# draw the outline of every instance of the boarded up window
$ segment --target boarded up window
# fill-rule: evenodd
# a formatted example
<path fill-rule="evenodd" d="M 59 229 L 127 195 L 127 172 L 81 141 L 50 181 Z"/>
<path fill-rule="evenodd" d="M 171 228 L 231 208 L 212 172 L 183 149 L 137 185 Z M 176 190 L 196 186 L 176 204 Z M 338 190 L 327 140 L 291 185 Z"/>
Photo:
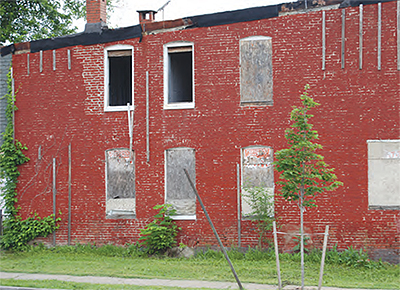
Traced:
<path fill-rule="evenodd" d="M 400 209 L 400 140 L 368 140 L 368 185 L 369 209 Z"/>
<path fill-rule="evenodd" d="M 126 218 L 135 217 L 135 172 L 134 153 L 130 154 L 129 149 L 114 149 L 106 151 L 106 209 L 107 217 L 114 218 Z"/>
<path fill-rule="evenodd" d="M 274 202 L 274 178 L 272 161 L 273 163 L 273 151 L 271 147 L 261 146 L 255 147 L 242 148 L 242 218 L 250 218 L 252 214 L 251 198 L 248 198 L 251 192 L 265 196 L 265 202 L 270 205 L 268 209 L 270 216 L 274 216 L 273 200 Z"/>
<path fill-rule="evenodd" d="M 117 50 L 115 51 L 109 51 L 108 54 L 109 82 L 108 86 L 109 92 L 109 106 L 126 106 L 128 103 L 132 105 L 132 50 Z"/>
<path fill-rule="evenodd" d="M 240 40 L 240 63 L 241 69 L 240 73 L 241 87 L 240 86 L 241 93 L 241 105 L 273 105 L 273 81 L 272 58 L 272 41 L 271 37 L 261 36 L 253 36 L 246 38 Z"/>
<path fill-rule="evenodd" d="M 195 150 L 190 148 L 175 148 L 166 150 L 166 203 L 171 204 L 177 211 L 176 218 L 195 218 L 196 209 L 195 205 L 196 201 L 195 195 L 185 174 L 183 169 L 187 169 L 188 172 L 193 182 L 195 183 L 196 176 L 195 171 Z"/>

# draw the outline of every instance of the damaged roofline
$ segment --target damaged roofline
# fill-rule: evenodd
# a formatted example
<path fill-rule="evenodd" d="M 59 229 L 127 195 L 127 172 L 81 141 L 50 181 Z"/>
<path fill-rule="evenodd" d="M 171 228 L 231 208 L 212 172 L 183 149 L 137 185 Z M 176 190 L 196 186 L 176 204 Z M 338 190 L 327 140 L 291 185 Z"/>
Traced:
<path fill-rule="evenodd" d="M 378 1 L 372 0 L 301 0 L 296 2 L 287 3 L 222 12 L 188 17 L 167 21 L 151 22 L 123 28 L 113 29 L 104 28 L 99 31 L 94 32 L 88 31 L 71 35 L 20 43 L 12 44 L 1 48 L 1 56 L 29 52 L 33 53 L 41 51 L 50 50 L 79 45 L 92 45 L 142 37 L 147 34 L 153 31 L 162 31 L 175 28 L 189 29 L 199 27 L 207 27 L 259 20 L 277 17 L 281 14 L 310 11 L 315 8 L 320 8 L 325 6 L 340 5 L 339 8 L 354 7 L 363 4 L 365 5 L 396 1 L 398 0 L 384 0 Z"/>

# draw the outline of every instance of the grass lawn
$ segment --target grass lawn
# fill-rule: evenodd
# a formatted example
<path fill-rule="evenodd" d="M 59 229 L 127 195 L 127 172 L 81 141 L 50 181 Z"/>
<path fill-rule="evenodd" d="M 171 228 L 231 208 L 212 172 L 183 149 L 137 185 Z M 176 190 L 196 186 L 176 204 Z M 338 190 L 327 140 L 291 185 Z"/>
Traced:
<path fill-rule="evenodd" d="M 0 261 L 0 271 L 51 274 L 106 276 L 130 278 L 147 278 L 223 281 L 235 282 L 229 267 L 221 254 L 210 251 L 190 259 L 182 259 L 163 257 L 145 257 L 135 254 L 122 254 L 110 246 L 107 250 L 89 250 L 88 246 L 82 246 L 81 250 L 77 247 L 61 247 L 50 249 L 39 249 L 26 252 L 1 252 Z M 325 266 L 323 286 L 330 286 L 354 288 L 400 289 L 399 283 L 400 279 L 399 266 L 382 263 L 371 263 L 366 265 L 337 263 L 328 260 Z M 238 252 L 231 252 L 231 256 L 233 264 L 241 282 L 277 285 L 277 276 L 274 255 L 259 252 L 252 255 L 244 255 Z M 284 285 L 301 285 L 299 256 L 284 254 L 281 257 L 281 276 Z M 311 286 L 317 286 L 318 282 L 320 263 L 310 256 L 306 259 L 305 270 L 305 284 Z M 66 282 L 58 282 L 54 288 L 85 289 L 105 289 L 103 285 L 75 286 Z M 10 281 L 2 278 L 1 284 L 14 283 L 19 286 L 28 286 L 29 281 Z M 160 289 L 154 286 L 145 289 Z M 133 287 L 123 289 L 140 289 Z M 44 287 L 37 284 L 36 287 Z"/>

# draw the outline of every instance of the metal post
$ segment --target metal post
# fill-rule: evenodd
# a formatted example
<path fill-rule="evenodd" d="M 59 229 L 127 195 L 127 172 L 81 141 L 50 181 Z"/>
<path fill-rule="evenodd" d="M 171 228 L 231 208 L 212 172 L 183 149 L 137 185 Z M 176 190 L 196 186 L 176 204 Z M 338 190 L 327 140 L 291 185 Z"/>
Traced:
<path fill-rule="evenodd" d="M 231 262 L 223 245 L 213 224 L 210 218 L 198 193 L 186 169 L 184 169 L 184 171 L 193 190 L 202 208 L 211 227 L 223 253 L 229 265 L 238 285 L 241 290 L 243 289 L 242 285 Z"/>
<path fill-rule="evenodd" d="M 54 222 L 56 219 L 56 160 L 57 159 L 53 158 L 53 208 Z M 53 235 L 53 245 L 55 248 L 56 244 L 56 234 L 54 230 Z"/>
<path fill-rule="evenodd" d="M 324 265 L 326 251 L 329 229 L 329 225 L 326 225 L 326 227 L 324 237 L 323 250 L 321 260 L 320 275 L 319 279 L 318 290 L 321 290 L 322 282 L 323 279 Z"/>
<path fill-rule="evenodd" d="M 277 222 L 273 221 L 273 226 L 274 244 L 276 260 L 277 271 L 278 281 L 278 289 L 281 290 L 282 288 L 281 280 L 280 269 L 279 255 L 278 246 L 277 236 L 276 223 Z"/>
<path fill-rule="evenodd" d="M 68 175 L 68 245 L 70 245 L 71 237 L 71 162 L 71 144 L 69 144 L 68 149 L 69 166 Z"/>
<path fill-rule="evenodd" d="M 238 220 L 238 246 L 240 249 L 241 245 L 241 198 L 240 173 L 240 166 L 241 165 L 237 164 L 237 202 Z"/>

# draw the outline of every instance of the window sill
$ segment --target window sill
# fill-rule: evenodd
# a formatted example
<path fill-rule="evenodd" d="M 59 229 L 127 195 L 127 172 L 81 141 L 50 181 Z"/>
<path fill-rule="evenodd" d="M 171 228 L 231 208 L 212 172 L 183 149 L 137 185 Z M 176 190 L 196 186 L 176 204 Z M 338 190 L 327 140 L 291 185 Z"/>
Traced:
<path fill-rule="evenodd" d="M 368 209 L 371 210 L 400 210 L 400 205 L 369 205 Z"/>
<path fill-rule="evenodd" d="M 196 215 L 174 215 L 176 216 L 172 216 L 170 217 L 174 220 L 196 220 Z"/>
<path fill-rule="evenodd" d="M 106 106 L 104 110 L 106 112 L 113 112 L 124 111 L 128 111 L 128 106 Z M 131 111 L 134 110 L 134 106 L 130 106 Z"/>
<path fill-rule="evenodd" d="M 193 109 L 195 106 L 193 102 L 189 103 L 178 103 L 164 104 L 164 109 Z"/>

